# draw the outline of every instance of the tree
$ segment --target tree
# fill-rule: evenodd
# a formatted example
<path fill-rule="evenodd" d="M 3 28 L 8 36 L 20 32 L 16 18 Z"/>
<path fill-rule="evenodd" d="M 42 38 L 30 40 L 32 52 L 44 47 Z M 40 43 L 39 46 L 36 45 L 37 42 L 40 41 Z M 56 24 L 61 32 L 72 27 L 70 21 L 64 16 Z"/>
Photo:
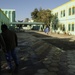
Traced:
<path fill-rule="evenodd" d="M 52 20 L 52 28 L 55 30 L 57 30 L 59 26 L 58 27 L 59 23 L 58 25 L 59 21 L 57 15 L 53 15 Z"/>
<path fill-rule="evenodd" d="M 31 14 L 33 20 L 36 21 L 37 21 L 38 16 L 37 13 L 39 12 L 37 8 L 35 8 L 33 12 Z"/>
<path fill-rule="evenodd" d="M 28 22 L 29 20 L 29 18 L 25 18 L 25 21 L 23 22 Z"/>
<path fill-rule="evenodd" d="M 51 10 L 47 9 L 47 10 L 40 8 L 39 11 L 36 7 L 33 12 L 31 14 L 33 20 L 39 22 L 44 22 L 46 24 L 44 25 L 49 25 L 50 26 L 51 19 L 52 17 Z"/>

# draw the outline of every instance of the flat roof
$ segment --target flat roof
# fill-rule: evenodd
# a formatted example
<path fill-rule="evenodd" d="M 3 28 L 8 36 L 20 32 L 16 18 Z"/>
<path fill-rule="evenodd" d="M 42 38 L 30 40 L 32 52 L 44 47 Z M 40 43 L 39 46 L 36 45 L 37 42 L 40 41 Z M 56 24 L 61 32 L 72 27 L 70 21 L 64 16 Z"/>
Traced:
<path fill-rule="evenodd" d="M 43 25 L 45 23 L 41 22 L 12 22 L 9 24 L 20 24 L 31 25 Z"/>

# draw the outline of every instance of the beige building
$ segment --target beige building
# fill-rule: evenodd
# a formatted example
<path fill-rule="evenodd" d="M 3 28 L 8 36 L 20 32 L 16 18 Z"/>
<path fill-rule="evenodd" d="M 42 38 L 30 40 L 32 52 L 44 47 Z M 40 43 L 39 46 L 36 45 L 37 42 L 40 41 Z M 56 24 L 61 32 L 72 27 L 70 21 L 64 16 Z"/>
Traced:
<path fill-rule="evenodd" d="M 61 26 L 62 27 L 63 27 L 62 29 L 58 28 L 59 29 L 55 32 L 63 33 L 64 33 L 64 32 L 68 34 L 75 35 L 75 0 L 70 0 L 70 1 L 66 3 L 61 5 L 62 6 L 55 7 L 57 8 L 52 9 L 52 13 L 57 15 L 58 19 L 59 19 L 59 23 Z M 63 29 L 64 28 L 64 31 Z"/>

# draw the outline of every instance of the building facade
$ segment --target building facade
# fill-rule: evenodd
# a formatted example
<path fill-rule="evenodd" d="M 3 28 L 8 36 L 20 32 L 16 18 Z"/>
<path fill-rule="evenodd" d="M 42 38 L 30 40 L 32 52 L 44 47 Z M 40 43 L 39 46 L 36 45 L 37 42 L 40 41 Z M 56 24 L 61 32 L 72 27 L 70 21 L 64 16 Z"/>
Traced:
<path fill-rule="evenodd" d="M 55 7 L 57 8 L 52 9 L 52 12 L 55 16 L 56 14 L 59 20 L 59 24 L 61 25 L 62 29 L 58 28 L 57 32 L 61 33 L 65 33 L 64 32 L 70 35 L 71 33 L 71 35 L 75 35 L 75 0 L 70 0 L 70 1 L 66 3 L 61 5 L 62 6 Z"/>
<path fill-rule="evenodd" d="M 8 18 L 9 18 L 10 22 L 15 22 L 15 16 L 16 18 L 15 13 L 15 9 L 1 9 Z"/>
<path fill-rule="evenodd" d="M 0 34 L 1 32 L 1 25 L 3 24 L 7 24 L 9 27 L 9 19 L 0 8 Z"/>

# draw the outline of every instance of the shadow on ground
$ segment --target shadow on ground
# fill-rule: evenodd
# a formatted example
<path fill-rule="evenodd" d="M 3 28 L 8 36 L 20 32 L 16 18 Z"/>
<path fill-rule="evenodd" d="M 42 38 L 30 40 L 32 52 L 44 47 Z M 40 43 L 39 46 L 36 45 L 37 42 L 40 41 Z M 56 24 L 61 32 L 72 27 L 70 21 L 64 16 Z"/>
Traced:
<path fill-rule="evenodd" d="M 11 75 L 36 75 L 34 74 L 39 75 L 41 74 L 36 74 L 39 69 L 47 69 L 48 70 L 48 68 L 46 68 L 46 66 L 42 63 L 42 59 L 43 59 L 44 59 L 51 49 L 50 48 L 49 50 L 50 46 L 47 47 L 47 45 L 52 44 L 51 46 L 55 46 L 66 51 L 67 50 L 74 50 L 75 48 L 75 41 L 71 41 L 70 42 L 71 38 L 63 38 L 65 39 L 54 38 L 54 37 L 41 34 L 34 32 L 26 32 L 24 33 L 29 34 L 37 38 L 44 38 L 40 40 L 39 43 L 36 44 L 37 41 L 38 43 L 38 39 L 33 46 L 33 48 L 30 48 L 30 52 L 31 50 L 35 50 L 35 51 L 40 53 L 35 54 L 35 59 L 32 54 L 30 58 L 29 54 L 28 56 L 27 53 L 28 55 L 27 51 L 29 48 L 29 46 L 22 46 L 21 50 L 18 51 L 18 55 L 20 59 L 19 58 L 20 63 L 19 68 L 19 72 L 17 74 L 13 73 Z M 8 72 L 7 73 L 5 67 L 4 70 L 1 72 L 3 72 L 2 75 L 10 75 Z M 41 52 L 43 51 L 39 52 L 42 48 L 43 48 L 43 49 L 45 52 Z M 56 58 L 55 53 L 53 58 L 56 60 L 53 61 L 57 60 L 54 58 L 55 56 Z M 47 48 L 45 49 L 45 44 Z M 49 73 L 51 74 L 48 74 L 48 75 L 52 74 L 51 75 L 52 75 L 54 74 Z M 21 43 L 24 42 L 23 40 Z M 53 64 L 52 69 L 54 66 Z M 23 33 L 22 33 L 23 35 L 25 34 Z M 44 55 L 42 55 L 43 53 L 44 53 Z M 40 57 L 45 57 L 43 58 Z M 44 46 L 42 46 L 43 44 Z M 48 50 L 48 52 L 46 51 Z M 47 52 L 47 54 L 45 54 L 46 53 Z M 59 51 L 58 53 L 60 53 Z M 40 59 L 38 58 L 42 58 Z M 61 75 L 60 73 L 59 75 Z M 41 46 L 43 47 L 40 47 Z M 39 47 L 41 48 L 38 48 Z M 58 57 L 59 59 L 59 56 Z"/>
<path fill-rule="evenodd" d="M 74 50 L 75 49 L 75 41 L 70 41 L 71 40 L 71 38 L 56 38 L 51 36 L 43 35 L 43 34 L 35 33 L 35 32 L 29 32 L 29 34 L 32 34 L 34 36 L 38 38 L 44 38 L 44 39 L 41 40 L 44 40 L 45 42 L 49 43 L 64 50 Z M 64 35 L 63 33 L 62 35 Z M 60 35 L 60 34 L 59 34 Z M 46 39 L 45 38 L 46 38 Z M 48 38 L 48 39 L 47 38 Z M 52 38 L 52 39 L 51 39 Z"/>

